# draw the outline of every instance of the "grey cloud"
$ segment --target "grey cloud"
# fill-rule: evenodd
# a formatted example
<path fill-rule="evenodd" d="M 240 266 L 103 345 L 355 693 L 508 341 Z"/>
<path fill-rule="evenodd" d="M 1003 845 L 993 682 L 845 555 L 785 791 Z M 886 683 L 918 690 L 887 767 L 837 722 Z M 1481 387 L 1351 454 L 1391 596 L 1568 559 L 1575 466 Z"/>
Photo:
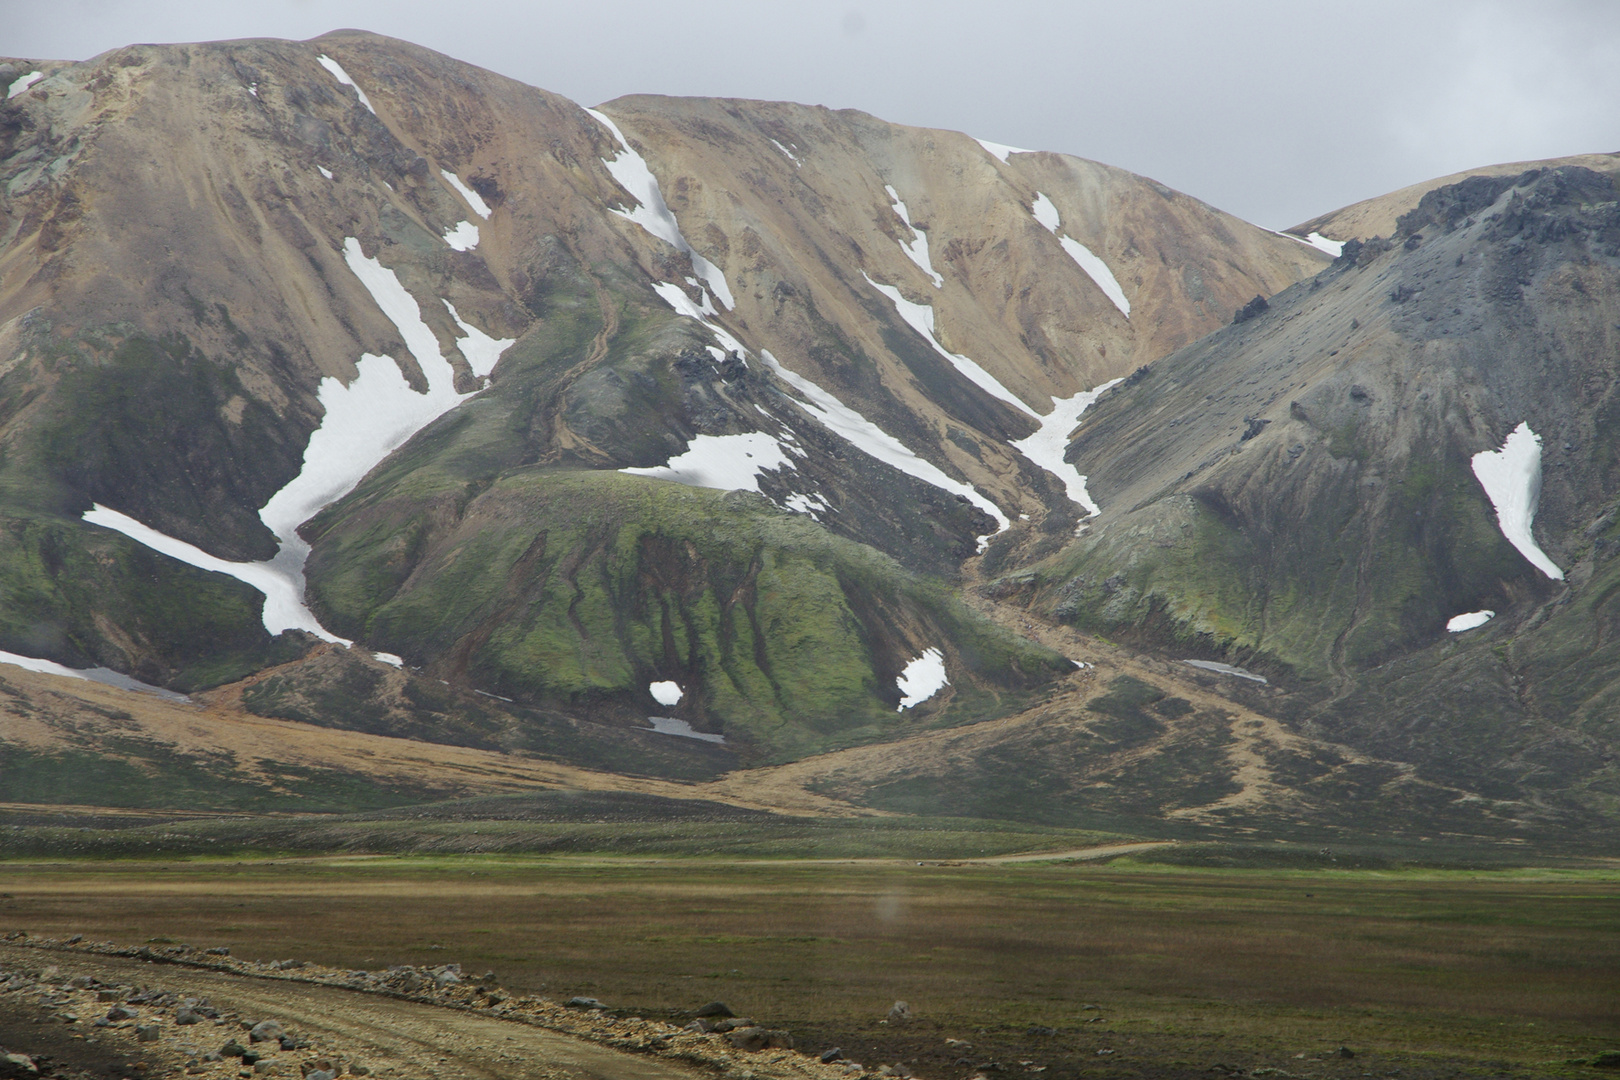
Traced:
<path fill-rule="evenodd" d="M 699 7 L 635 0 L 595 4 L 494 2 L 473 6 L 406 0 L 272 0 L 249 6 L 178 0 L 69 0 L 51 5 L 25 4 L 8 16 L 5 48 L 22 54 L 79 58 L 133 41 L 213 39 L 248 36 L 309 37 L 339 26 L 357 26 L 402 37 L 591 104 L 636 92 L 785 99 L 861 109 L 898 122 L 952 128 L 1001 142 L 1071 153 L 1142 172 L 1263 225 L 1282 227 L 1352 201 L 1472 165 L 1620 148 L 1620 6 L 1601 0 L 1543 0 L 1535 5 L 1455 0 L 1368 0 L 1309 3 L 1279 0 L 1217 6 L 1196 0 L 965 2 L 961 0 L 879 0 L 844 6 L 714 0 Z"/>

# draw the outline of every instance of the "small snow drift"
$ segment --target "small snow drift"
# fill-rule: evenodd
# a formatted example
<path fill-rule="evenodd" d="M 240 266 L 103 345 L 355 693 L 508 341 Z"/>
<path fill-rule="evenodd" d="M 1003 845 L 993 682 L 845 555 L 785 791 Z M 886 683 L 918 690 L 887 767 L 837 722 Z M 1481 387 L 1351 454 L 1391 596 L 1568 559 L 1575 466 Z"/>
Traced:
<path fill-rule="evenodd" d="M 759 492 L 758 477 L 765 470 L 793 469 L 794 465 L 774 438 L 760 431 L 751 433 L 719 436 L 697 435 L 691 442 L 686 452 L 671 459 L 663 466 L 621 468 L 620 472 L 695 486 L 726 490 L 745 490 Z"/>
<path fill-rule="evenodd" d="M 1026 457 L 1063 481 L 1069 499 L 1083 508 L 1088 516 L 1096 516 L 1102 512 L 1087 490 L 1087 477 L 1079 473 L 1073 464 L 1064 459 L 1069 434 L 1078 424 L 1084 412 L 1104 393 L 1123 380 L 1115 379 L 1093 389 L 1080 392 L 1066 399 L 1054 399 L 1052 412 L 1041 420 L 1041 427 L 1026 439 L 1012 441 L 1011 445 Z"/>
<path fill-rule="evenodd" d="M 1181 662 L 1191 666 L 1215 673 L 1228 675 L 1260 683 L 1267 684 L 1268 680 L 1262 676 L 1238 667 L 1218 662 L 1188 659 Z"/>
<path fill-rule="evenodd" d="M 1059 233 L 1060 217 L 1055 205 L 1044 193 L 1037 192 L 1031 212 L 1037 222 L 1058 238 L 1060 245 L 1071 258 L 1092 280 L 1128 320 L 1130 313 L 1130 303 L 1108 265 L 1081 242 Z"/>
<path fill-rule="evenodd" d="M 1032 151 L 980 139 L 974 139 L 986 152 L 1005 164 L 1011 154 L 1020 153 L 1032 153 Z"/>
<path fill-rule="evenodd" d="M 479 194 L 468 186 L 454 173 L 448 170 L 441 169 L 441 174 L 448 184 L 458 192 L 472 210 L 481 217 L 487 220 L 491 216 L 492 211 Z"/>
<path fill-rule="evenodd" d="M 901 711 L 915 706 L 929 699 L 945 686 L 949 684 L 941 651 L 936 647 L 929 647 L 918 657 L 909 662 L 895 683 L 903 696 L 896 711 Z"/>
<path fill-rule="evenodd" d="M 676 718 L 653 716 L 648 716 L 648 721 L 653 731 L 658 733 L 718 744 L 725 744 L 724 735 L 696 731 L 687 721 Z"/>
<path fill-rule="evenodd" d="M 323 54 L 317 58 L 319 63 L 330 72 L 339 83 L 354 89 L 362 105 L 376 116 L 376 111 L 366 94 L 353 80 L 346 72 L 338 62 Z"/>
<path fill-rule="evenodd" d="M 1450 633 L 1458 633 L 1473 629 L 1483 625 L 1494 617 L 1496 613 L 1489 609 L 1468 613 L 1460 614 L 1447 621 L 1446 628 Z"/>
<path fill-rule="evenodd" d="M 185 695 L 145 683 L 105 667 L 82 669 L 73 669 L 51 661 L 0 651 L 0 664 L 7 664 L 37 673 L 67 678 L 96 682 L 122 689 L 148 693 L 170 701 L 189 703 L 191 699 Z"/>
<path fill-rule="evenodd" d="M 7 99 L 15 98 L 25 92 L 35 83 L 44 78 L 43 72 L 33 71 L 22 76 L 13 81 L 9 86 L 7 94 Z"/>
<path fill-rule="evenodd" d="M 1541 489 L 1541 437 L 1522 421 L 1507 438 L 1499 451 L 1481 451 L 1472 458 L 1472 469 L 1497 512 L 1499 526 L 1504 536 L 1522 555 L 1551 579 L 1564 580 L 1564 573 L 1538 545 L 1533 536 L 1532 527 Z"/>
<path fill-rule="evenodd" d="M 674 681 L 656 681 L 649 684 L 649 692 L 657 703 L 666 707 L 673 707 L 677 705 L 684 695 L 682 688 Z"/>
<path fill-rule="evenodd" d="M 463 220 L 455 227 L 444 234 L 443 238 L 448 246 L 457 251 L 467 251 L 476 248 L 479 241 L 479 231 L 477 226 L 468 221 Z"/>
<path fill-rule="evenodd" d="M 934 350 L 951 363 L 959 373 L 994 397 L 1031 416 L 1036 416 L 1033 410 L 994 377 L 969 357 L 951 352 L 940 343 L 935 335 L 935 314 L 931 305 L 919 304 L 906 300 L 896 287 L 876 282 L 863 272 L 863 276 L 871 286 L 890 300 L 903 320 L 930 343 Z"/>
<path fill-rule="evenodd" d="M 612 212 L 640 225 L 644 230 L 688 255 L 695 271 L 724 308 L 731 309 L 736 305 L 723 273 L 717 266 L 695 251 L 681 232 L 674 216 L 663 199 L 657 179 L 641 156 L 632 149 L 616 124 L 605 114 L 588 108 L 586 112 L 608 129 L 623 150 L 613 159 L 602 159 L 603 164 L 619 186 L 633 197 L 639 205 L 629 210 L 614 208 Z"/>
<path fill-rule="evenodd" d="M 929 253 L 927 235 L 911 223 L 906 206 L 892 185 L 886 185 L 885 190 L 892 202 L 892 207 L 901 220 L 913 234 L 913 241 L 898 241 L 904 254 L 930 277 L 936 289 L 942 288 L 943 282 L 942 276 L 933 269 Z"/>

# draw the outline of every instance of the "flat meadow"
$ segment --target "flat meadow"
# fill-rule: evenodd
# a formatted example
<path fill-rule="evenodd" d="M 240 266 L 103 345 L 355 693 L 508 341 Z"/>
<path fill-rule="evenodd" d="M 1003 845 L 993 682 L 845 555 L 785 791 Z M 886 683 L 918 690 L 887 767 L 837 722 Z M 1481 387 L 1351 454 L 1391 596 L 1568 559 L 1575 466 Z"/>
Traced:
<path fill-rule="evenodd" d="M 807 1052 L 835 1047 L 871 1068 L 890 1063 L 923 1077 L 1220 1075 L 1224 1071 L 1291 1077 L 1604 1076 L 1582 1061 L 1620 1046 L 1620 870 L 1605 867 L 1495 870 L 1203 868 L 1122 859 L 1107 863 L 944 864 L 917 860 L 609 856 L 575 854 L 66 860 L 16 859 L 0 864 L 0 931 L 220 946 L 246 959 L 301 958 L 349 968 L 457 962 L 476 975 L 493 969 L 508 990 L 557 998 L 593 996 L 620 1014 L 675 1018 L 712 1000 L 793 1034 Z M 894 1001 L 910 1004 L 910 1022 L 887 1020 Z"/>

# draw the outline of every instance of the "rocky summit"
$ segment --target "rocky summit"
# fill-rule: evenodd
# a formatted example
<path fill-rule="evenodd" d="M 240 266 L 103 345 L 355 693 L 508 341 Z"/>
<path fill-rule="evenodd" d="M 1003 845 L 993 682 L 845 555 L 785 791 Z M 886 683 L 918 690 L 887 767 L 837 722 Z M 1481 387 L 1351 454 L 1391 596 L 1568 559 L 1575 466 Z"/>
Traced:
<path fill-rule="evenodd" d="M 1612 820 L 1620 670 L 1611 624 L 1620 546 L 1620 157 L 1599 155 L 1446 178 L 1273 233 L 1123 169 L 819 107 L 727 99 L 622 98 L 593 109 L 399 40 L 343 30 L 314 40 L 129 46 L 83 62 L 0 60 L 0 483 L 0 666 L 19 754 L 209 772 L 276 753 L 228 734 L 268 720 L 563 763 L 596 776 L 710 781 L 790 767 L 795 800 L 1058 821 L 1383 828 L 1352 808 L 1378 796 L 1486 836 Z M 91 730 L 17 667 L 169 698 L 121 739 Z M 0 798 L 110 800 L 68 780 Z M 215 716 L 208 733 L 179 738 L 173 716 L 190 707 Z M 735 805 L 768 806 L 788 788 L 774 778 Z"/>

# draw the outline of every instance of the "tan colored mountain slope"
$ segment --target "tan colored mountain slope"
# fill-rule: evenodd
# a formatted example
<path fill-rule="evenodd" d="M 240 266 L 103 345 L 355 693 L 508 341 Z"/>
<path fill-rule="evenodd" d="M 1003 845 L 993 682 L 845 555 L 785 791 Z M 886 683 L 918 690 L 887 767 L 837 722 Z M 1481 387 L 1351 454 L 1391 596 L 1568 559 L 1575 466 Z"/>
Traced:
<path fill-rule="evenodd" d="M 1620 173 L 1620 153 L 1572 155 L 1567 157 L 1483 166 L 1409 185 L 1392 192 L 1345 206 L 1295 226 L 1286 231 L 1304 236 L 1314 231 L 1335 240 L 1368 239 L 1375 236 L 1392 236 L 1401 215 L 1413 210 L 1427 192 L 1459 182 L 1471 176 L 1515 176 L 1534 169 L 1576 166 L 1602 173 Z"/>

